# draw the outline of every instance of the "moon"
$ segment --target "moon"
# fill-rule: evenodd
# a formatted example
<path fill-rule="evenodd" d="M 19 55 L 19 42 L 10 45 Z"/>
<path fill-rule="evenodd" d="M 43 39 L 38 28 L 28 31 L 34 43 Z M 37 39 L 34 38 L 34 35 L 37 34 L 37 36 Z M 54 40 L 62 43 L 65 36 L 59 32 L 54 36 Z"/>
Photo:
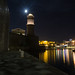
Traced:
<path fill-rule="evenodd" d="M 28 13 L 28 11 L 29 10 L 25 9 L 25 13 Z"/>

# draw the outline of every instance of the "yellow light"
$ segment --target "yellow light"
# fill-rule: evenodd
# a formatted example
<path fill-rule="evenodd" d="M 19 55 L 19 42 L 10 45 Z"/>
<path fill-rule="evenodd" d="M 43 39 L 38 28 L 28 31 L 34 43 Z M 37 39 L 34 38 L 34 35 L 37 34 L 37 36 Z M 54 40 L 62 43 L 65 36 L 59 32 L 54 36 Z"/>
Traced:
<path fill-rule="evenodd" d="M 48 44 L 44 45 L 47 47 L 48 47 Z"/>
<path fill-rule="evenodd" d="M 74 67 L 75 69 L 75 52 L 73 52 L 73 57 Z"/>
<path fill-rule="evenodd" d="M 48 44 L 48 41 L 42 41 L 42 44 Z"/>
<path fill-rule="evenodd" d="M 48 63 L 48 53 L 47 49 L 44 53 L 44 62 L 47 63 Z"/>
<path fill-rule="evenodd" d="M 61 43 L 61 45 L 64 45 L 64 43 Z"/>
<path fill-rule="evenodd" d="M 71 41 L 74 43 L 75 41 Z"/>
<path fill-rule="evenodd" d="M 66 52 L 66 56 L 68 64 L 70 64 L 69 57 L 69 50 L 67 48 Z"/>
<path fill-rule="evenodd" d="M 40 44 L 40 41 L 39 42 Z"/>
<path fill-rule="evenodd" d="M 63 48 L 63 61 L 65 64 L 65 53 L 64 52 L 65 50 Z"/>
<path fill-rule="evenodd" d="M 50 45 L 53 46 L 53 44 Z"/>
<path fill-rule="evenodd" d="M 55 49 L 54 51 L 54 55 L 53 53 L 54 57 L 54 63 L 55 61 L 55 56 L 56 58 L 55 53 Z"/>
<path fill-rule="evenodd" d="M 50 43 L 54 43 L 56 42 L 50 41 L 48 42 Z"/>
<path fill-rule="evenodd" d="M 43 41 L 39 41 L 39 45 L 41 45 L 50 46 L 48 45 L 54 46 L 55 42 L 51 41 L 45 41 L 47 40 Z"/>

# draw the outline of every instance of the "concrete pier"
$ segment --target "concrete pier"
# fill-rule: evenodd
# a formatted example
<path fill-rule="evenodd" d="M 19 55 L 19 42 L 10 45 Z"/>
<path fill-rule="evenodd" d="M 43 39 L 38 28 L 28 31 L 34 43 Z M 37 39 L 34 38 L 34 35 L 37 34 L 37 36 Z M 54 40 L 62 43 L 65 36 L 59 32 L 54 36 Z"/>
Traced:
<path fill-rule="evenodd" d="M 45 64 L 45 63 L 30 55 L 26 53 L 23 53 L 24 57 L 21 57 L 21 50 L 20 52 L 16 51 L 17 52 L 8 52 L 1 54 L 0 55 L 0 75 L 67 75 L 67 74 L 54 67 L 50 66 L 52 65 Z"/>
<path fill-rule="evenodd" d="M 7 6 L 7 0 L 0 0 L 0 52 L 3 51 L 7 50 L 8 48 L 8 38 L 9 24 L 9 10 Z"/>

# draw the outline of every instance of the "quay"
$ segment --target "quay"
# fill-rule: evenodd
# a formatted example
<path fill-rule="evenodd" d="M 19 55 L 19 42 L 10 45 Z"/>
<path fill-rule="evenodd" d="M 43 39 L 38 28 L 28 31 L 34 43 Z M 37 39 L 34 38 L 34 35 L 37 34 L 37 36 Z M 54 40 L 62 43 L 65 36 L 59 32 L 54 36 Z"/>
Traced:
<path fill-rule="evenodd" d="M 25 52 L 23 54 L 23 50 L 21 54 L 21 51 L 7 51 L 9 52 L 1 53 L 0 54 L 0 75 L 69 75 L 56 68 L 43 62 L 35 57 L 34 57 L 31 55 Z"/>

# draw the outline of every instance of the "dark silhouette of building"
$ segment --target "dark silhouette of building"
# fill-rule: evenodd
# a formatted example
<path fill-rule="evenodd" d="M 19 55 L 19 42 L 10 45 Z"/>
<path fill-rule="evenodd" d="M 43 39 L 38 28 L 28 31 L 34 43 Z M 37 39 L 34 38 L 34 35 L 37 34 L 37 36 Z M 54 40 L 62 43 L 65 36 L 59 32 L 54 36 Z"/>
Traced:
<path fill-rule="evenodd" d="M 31 14 L 30 13 L 27 17 L 27 26 L 26 24 L 27 28 L 27 34 L 26 32 L 27 36 L 26 34 L 25 36 L 20 34 L 14 33 L 13 34 L 13 30 L 11 34 L 10 32 L 9 46 L 9 48 L 15 50 L 16 49 L 17 51 L 17 49 L 30 50 L 34 50 L 39 48 L 39 40 L 38 36 L 35 35 L 34 26 L 34 16 Z M 21 28 L 21 30 L 22 30 L 22 29 Z"/>
<path fill-rule="evenodd" d="M 13 34 L 14 33 L 21 35 L 19 34 L 25 35 L 25 30 L 20 28 L 18 28 L 14 29 L 11 30 Z"/>
<path fill-rule="evenodd" d="M 9 10 L 7 4 L 7 0 L 0 0 L 0 51 L 4 51 L 8 49 L 8 38 L 9 24 Z"/>

